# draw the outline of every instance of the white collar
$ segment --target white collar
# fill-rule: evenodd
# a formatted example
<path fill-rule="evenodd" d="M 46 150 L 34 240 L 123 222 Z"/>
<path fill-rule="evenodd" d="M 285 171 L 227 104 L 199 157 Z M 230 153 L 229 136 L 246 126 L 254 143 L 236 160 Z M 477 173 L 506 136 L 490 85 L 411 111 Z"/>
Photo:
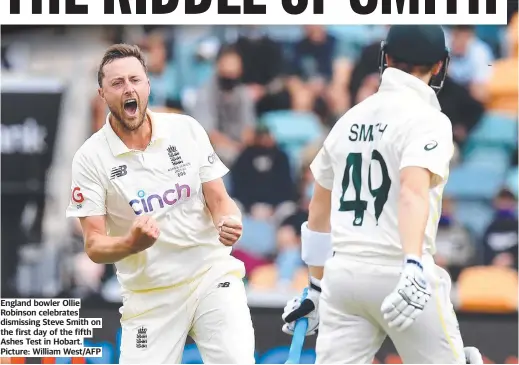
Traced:
<path fill-rule="evenodd" d="M 435 92 L 431 87 L 416 77 L 398 69 L 389 67 L 383 72 L 381 83 L 379 90 L 382 91 L 390 91 L 394 90 L 403 91 L 411 91 L 418 95 L 422 99 L 436 109 L 441 110 L 441 107 Z"/>
<path fill-rule="evenodd" d="M 105 124 L 103 130 L 108 142 L 110 149 L 115 157 L 131 151 L 122 141 L 113 129 L 110 123 L 110 117 L 111 113 L 108 113 Z M 151 121 L 152 129 L 152 135 L 151 140 L 149 145 L 160 139 L 165 137 L 164 129 L 161 124 L 157 119 L 153 112 L 147 110 L 147 115 Z"/>

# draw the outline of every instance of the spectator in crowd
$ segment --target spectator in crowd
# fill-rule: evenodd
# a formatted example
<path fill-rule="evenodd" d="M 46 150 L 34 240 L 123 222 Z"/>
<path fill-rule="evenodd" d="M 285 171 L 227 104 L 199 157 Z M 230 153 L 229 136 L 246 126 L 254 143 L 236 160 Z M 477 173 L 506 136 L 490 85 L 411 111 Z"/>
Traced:
<path fill-rule="evenodd" d="M 294 192 L 288 155 L 278 147 L 273 137 L 265 126 L 257 125 L 253 143 L 244 150 L 237 159 L 231 170 L 231 178 L 232 194 L 241 204 L 245 212 L 250 213 L 254 218 L 265 219 L 272 216 L 274 212 L 282 203 L 294 200 Z"/>
<path fill-rule="evenodd" d="M 457 83 L 466 88 L 475 99 L 481 101 L 485 95 L 482 92 L 482 84 L 486 83 L 490 77 L 491 69 L 494 58 L 491 48 L 477 37 L 475 33 L 475 27 L 472 25 L 458 25 L 452 27 L 448 35 L 448 42 L 450 46 L 451 54 L 451 59 L 449 69 L 449 76 Z"/>
<path fill-rule="evenodd" d="M 436 242 L 437 252 L 435 256 L 436 263 L 450 272 L 453 281 L 457 281 L 456 280 L 463 267 L 470 265 L 475 257 L 475 247 L 473 243 L 473 238 L 465 226 L 456 220 L 454 209 L 455 205 L 454 201 L 448 196 L 444 196 L 442 203 L 442 210 L 437 233 Z"/>
<path fill-rule="evenodd" d="M 298 94 L 307 93 L 310 97 L 307 109 L 313 110 L 318 103 L 325 101 L 332 115 L 339 116 L 349 108 L 349 101 L 347 93 L 347 85 L 349 78 L 349 63 L 338 56 L 338 41 L 333 35 L 329 34 L 324 26 L 318 25 L 306 25 L 305 30 L 305 37 L 296 44 L 291 64 L 289 84 L 289 89 L 293 98 L 298 99 Z"/>
<path fill-rule="evenodd" d="M 285 88 L 283 77 L 285 63 L 283 51 L 281 45 L 270 38 L 263 32 L 260 26 L 252 25 L 245 25 L 240 28 L 240 32 L 237 40 L 233 45 L 242 58 L 243 70 L 242 80 L 247 86 L 249 92 L 256 107 L 257 114 L 260 115 L 266 112 L 276 110 L 291 109 L 290 98 Z"/>
<path fill-rule="evenodd" d="M 245 147 L 251 140 L 253 134 L 255 122 L 255 114 L 253 101 L 242 81 L 242 61 L 240 56 L 233 47 L 223 47 L 217 56 L 216 75 L 200 89 L 192 115 L 200 122 L 207 132 L 216 151 L 222 160 L 227 166 L 231 166 Z"/>
<path fill-rule="evenodd" d="M 159 31 L 155 31 L 146 36 L 143 42 L 142 47 L 147 57 L 148 73 L 151 86 L 149 104 L 152 109 L 162 108 L 167 107 L 171 108 L 182 109 L 180 97 L 182 85 L 180 76 L 178 74 L 178 68 L 171 54 L 172 47 L 169 45 L 163 33 Z"/>
<path fill-rule="evenodd" d="M 512 17 L 508 26 L 506 34 L 507 46 L 504 57 L 494 62 L 491 68 L 491 75 L 484 90 L 486 94 L 486 107 L 488 111 L 502 113 L 517 118 L 518 114 L 518 100 L 519 94 L 517 81 L 519 77 L 518 54 L 519 50 L 518 45 L 518 14 L 516 13 Z"/>
<path fill-rule="evenodd" d="M 518 269 L 518 229 L 517 206 L 517 200 L 513 193 L 506 189 L 502 189 L 498 194 L 494 200 L 495 214 L 494 219 L 486 230 L 483 239 L 484 259 L 485 265 L 491 265 L 504 266 Z"/>
<path fill-rule="evenodd" d="M 350 102 L 352 106 L 357 104 L 359 99 L 364 100 L 366 97 L 367 86 L 371 86 L 375 77 L 377 80 L 377 88 L 378 90 L 379 66 L 379 62 L 381 42 L 384 39 L 380 38 L 364 46 L 361 51 L 359 57 L 355 63 L 352 70 L 348 86 L 348 91 L 350 99 Z M 358 96 L 359 90 L 365 86 L 361 96 Z M 365 83 L 365 79 L 371 79 L 366 86 Z M 386 26 L 386 31 L 390 27 Z"/>

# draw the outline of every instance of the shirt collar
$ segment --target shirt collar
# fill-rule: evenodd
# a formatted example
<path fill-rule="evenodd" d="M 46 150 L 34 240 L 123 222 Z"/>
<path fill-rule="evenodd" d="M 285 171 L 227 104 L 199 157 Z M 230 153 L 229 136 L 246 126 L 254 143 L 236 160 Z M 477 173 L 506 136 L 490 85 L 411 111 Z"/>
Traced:
<path fill-rule="evenodd" d="M 436 109 L 441 110 L 441 107 L 435 92 L 430 86 L 414 76 L 395 68 L 388 68 L 383 72 L 381 83 L 379 90 L 384 91 L 396 90 L 403 91 L 411 91 L 418 95 L 422 99 Z"/>
<path fill-rule="evenodd" d="M 105 125 L 103 128 L 109 147 L 115 157 L 125 153 L 131 152 L 132 150 L 128 148 L 120 138 L 115 132 L 112 127 L 110 123 L 110 117 L 111 113 L 107 114 Z M 151 140 L 148 146 L 161 139 L 166 137 L 163 125 L 154 113 L 149 110 L 147 112 L 147 117 L 150 119 L 152 127 L 152 133 Z"/>

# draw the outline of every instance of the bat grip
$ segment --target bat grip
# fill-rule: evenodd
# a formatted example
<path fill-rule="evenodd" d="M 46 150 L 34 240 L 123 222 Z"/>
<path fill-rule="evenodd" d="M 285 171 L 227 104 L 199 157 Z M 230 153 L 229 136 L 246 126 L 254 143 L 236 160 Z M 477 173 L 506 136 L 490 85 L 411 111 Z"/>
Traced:
<path fill-rule="evenodd" d="M 286 364 L 298 364 L 300 359 L 308 326 L 308 318 L 304 317 L 300 318 L 296 321 L 294 331 L 291 345 L 289 351 L 289 355 Z M 303 294 L 301 298 L 301 303 L 307 296 L 308 292 L 308 288 L 305 288 Z"/>

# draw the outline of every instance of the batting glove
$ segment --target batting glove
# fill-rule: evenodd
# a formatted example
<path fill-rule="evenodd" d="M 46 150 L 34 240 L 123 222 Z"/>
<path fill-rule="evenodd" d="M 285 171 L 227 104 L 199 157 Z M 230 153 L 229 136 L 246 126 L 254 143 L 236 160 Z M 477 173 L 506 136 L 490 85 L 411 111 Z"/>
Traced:
<path fill-rule="evenodd" d="M 464 352 L 466 360 L 466 364 L 482 364 L 484 363 L 480 351 L 475 347 L 464 347 Z"/>
<path fill-rule="evenodd" d="M 388 323 L 389 327 L 402 331 L 409 327 L 424 309 L 431 296 L 423 271 L 423 267 L 419 258 L 407 255 L 400 279 L 394 291 L 387 296 L 382 303 L 381 310 L 385 319 Z"/>
<path fill-rule="evenodd" d="M 302 298 L 298 296 L 288 301 L 283 313 L 282 318 L 285 322 L 282 328 L 283 332 L 293 336 L 296 320 L 304 317 L 308 318 L 308 326 L 306 336 L 316 334 L 319 322 L 318 311 L 318 307 L 321 290 L 320 280 L 310 277 L 310 284 L 308 288 L 308 293 L 306 298 L 301 301 Z"/>

